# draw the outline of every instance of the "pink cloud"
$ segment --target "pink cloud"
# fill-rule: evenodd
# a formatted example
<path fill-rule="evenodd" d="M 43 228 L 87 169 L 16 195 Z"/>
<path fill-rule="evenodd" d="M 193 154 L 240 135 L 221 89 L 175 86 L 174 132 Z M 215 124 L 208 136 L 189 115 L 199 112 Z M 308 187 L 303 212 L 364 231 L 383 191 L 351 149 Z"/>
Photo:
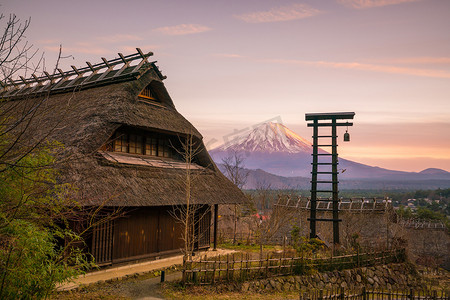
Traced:
<path fill-rule="evenodd" d="M 272 60 L 268 60 L 266 61 L 277 63 L 289 64 L 310 65 L 314 66 L 323 67 L 342 69 L 360 70 L 367 71 L 387 73 L 401 74 L 408 75 L 425 77 L 444 78 L 450 78 L 450 72 L 443 70 L 425 69 L 404 67 L 400 67 L 388 65 L 380 65 L 364 63 L 352 62 L 340 62 L 318 61 L 289 60 L 280 59 L 276 59 Z"/>
<path fill-rule="evenodd" d="M 112 53 L 113 52 L 109 49 L 104 48 L 100 47 L 96 47 L 91 45 L 86 45 L 82 44 L 84 45 L 80 45 L 69 47 L 65 47 L 63 44 L 62 51 L 63 55 L 71 55 L 79 53 L 88 54 L 93 54 L 101 56 L 103 56 L 106 54 Z M 47 46 L 43 49 L 53 52 L 59 52 L 60 48 L 59 46 Z"/>
<path fill-rule="evenodd" d="M 133 46 L 124 46 L 119 48 L 119 51 L 125 53 L 134 53 L 136 52 L 136 48 L 137 46 L 139 48 L 145 53 L 150 52 L 154 52 L 154 50 L 163 48 L 161 47 L 163 46 L 152 44 L 149 44 L 145 45 L 136 45 L 136 47 L 135 47 Z"/>
<path fill-rule="evenodd" d="M 346 6 L 351 7 L 357 9 L 364 9 L 376 7 L 380 7 L 390 5 L 400 4 L 405 3 L 421 1 L 422 0 L 338 0 L 338 2 Z"/>
<path fill-rule="evenodd" d="M 134 41 L 139 41 L 144 39 L 140 37 L 141 36 L 126 34 L 116 34 L 116 35 L 100 37 L 97 39 L 100 41 L 108 43 L 116 43 Z"/>
<path fill-rule="evenodd" d="M 163 27 L 157 28 L 152 31 L 154 31 L 162 34 L 169 35 L 183 35 L 200 33 L 212 30 L 211 28 L 203 25 L 195 24 L 179 24 L 181 25 Z"/>
<path fill-rule="evenodd" d="M 293 5 L 278 7 L 280 8 L 274 8 L 268 11 L 261 11 L 255 12 L 239 15 L 235 15 L 235 17 L 244 21 L 248 23 L 259 23 L 276 22 L 296 20 L 314 16 L 322 12 L 310 6 L 305 4 L 293 4 Z"/>
<path fill-rule="evenodd" d="M 237 54 L 221 53 L 217 53 L 219 54 L 215 54 L 213 55 L 217 57 L 228 58 L 244 58 L 244 56 Z"/>

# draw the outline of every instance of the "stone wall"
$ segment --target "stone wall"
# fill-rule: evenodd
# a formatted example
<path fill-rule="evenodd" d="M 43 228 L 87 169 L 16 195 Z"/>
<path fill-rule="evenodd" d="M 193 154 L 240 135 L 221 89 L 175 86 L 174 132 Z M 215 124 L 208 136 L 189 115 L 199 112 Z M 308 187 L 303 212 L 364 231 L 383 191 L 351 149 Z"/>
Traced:
<path fill-rule="evenodd" d="M 230 284 L 220 284 L 215 287 L 218 291 L 223 290 L 245 292 L 254 292 L 275 291 L 280 292 L 287 291 L 295 291 L 305 289 L 334 289 L 342 287 L 351 289 L 365 287 L 369 289 L 395 289 L 420 288 L 423 283 L 421 278 L 415 269 L 409 264 L 392 264 L 367 268 L 359 268 L 348 270 L 319 273 L 311 275 L 295 276 L 286 276 L 246 282 Z"/>

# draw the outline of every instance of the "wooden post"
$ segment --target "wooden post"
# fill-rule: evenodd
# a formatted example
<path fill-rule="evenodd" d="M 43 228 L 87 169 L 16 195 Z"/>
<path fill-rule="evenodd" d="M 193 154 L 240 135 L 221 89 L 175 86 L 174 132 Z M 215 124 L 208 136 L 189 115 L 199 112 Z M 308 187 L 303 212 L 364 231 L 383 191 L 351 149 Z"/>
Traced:
<path fill-rule="evenodd" d="M 197 284 L 197 272 L 193 272 L 192 274 L 193 276 L 193 280 L 194 284 Z"/>
<path fill-rule="evenodd" d="M 264 277 L 268 278 L 269 264 L 270 263 L 269 260 L 269 253 L 267 253 L 266 269 L 266 276 Z"/>
<path fill-rule="evenodd" d="M 185 283 L 186 281 L 186 275 L 185 270 L 186 272 L 186 255 L 183 255 L 183 261 L 182 276 L 182 282 Z"/>
<path fill-rule="evenodd" d="M 212 278 L 211 282 L 213 286 L 215 282 L 216 263 L 216 260 L 214 260 L 213 265 L 213 271 Z"/>
<path fill-rule="evenodd" d="M 282 258 L 283 257 L 280 257 L 279 264 L 279 270 L 278 274 L 281 274 Z"/>
<path fill-rule="evenodd" d="M 409 299 L 413 300 L 414 298 L 414 293 L 413 289 L 410 289 L 409 295 Z"/>
<path fill-rule="evenodd" d="M 367 297 L 366 288 L 367 287 L 363 286 L 362 291 L 362 300 L 367 300 Z"/>
<path fill-rule="evenodd" d="M 228 282 L 229 280 L 229 254 L 227 254 L 227 258 L 226 269 L 226 276 Z"/>
<path fill-rule="evenodd" d="M 345 292 L 343 287 L 341 287 L 340 292 L 340 299 L 343 300 L 345 299 Z"/>
<path fill-rule="evenodd" d="M 357 266 L 360 267 L 360 260 L 359 251 L 359 247 L 357 244 Z"/>
<path fill-rule="evenodd" d="M 220 282 L 221 278 L 220 276 L 221 274 L 220 275 L 221 269 L 221 258 L 219 254 L 218 258 L 219 262 L 218 271 L 218 279 Z"/>
<path fill-rule="evenodd" d="M 214 219 L 213 236 L 213 250 L 216 251 L 217 251 L 217 237 L 218 219 L 218 204 L 215 204 L 214 207 Z"/>

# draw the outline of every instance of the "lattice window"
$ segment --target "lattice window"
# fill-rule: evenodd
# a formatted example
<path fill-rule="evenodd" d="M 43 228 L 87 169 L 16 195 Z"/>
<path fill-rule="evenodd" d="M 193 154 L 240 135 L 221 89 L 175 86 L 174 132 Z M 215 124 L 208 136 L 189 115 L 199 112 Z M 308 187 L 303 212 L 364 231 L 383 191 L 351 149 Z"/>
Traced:
<path fill-rule="evenodd" d="M 114 148 L 113 148 L 115 152 L 128 152 L 128 135 L 124 133 L 118 132 L 115 134 L 114 143 Z"/>
<path fill-rule="evenodd" d="M 159 101 L 159 100 L 154 92 L 150 87 L 151 86 L 148 86 L 144 88 L 139 95 L 139 97 L 156 101 L 160 102 Z"/>
<path fill-rule="evenodd" d="M 167 158 L 175 158 L 173 147 L 169 136 L 155 133 L 150 133 L 137 130 L 131 130 L 127 132 L 123 130 L 116 132 L 111 142 L 107 143 L 102 149 L 105 151 L 110 151 L 127 153 L 145 155 L 162 157 Z"/>

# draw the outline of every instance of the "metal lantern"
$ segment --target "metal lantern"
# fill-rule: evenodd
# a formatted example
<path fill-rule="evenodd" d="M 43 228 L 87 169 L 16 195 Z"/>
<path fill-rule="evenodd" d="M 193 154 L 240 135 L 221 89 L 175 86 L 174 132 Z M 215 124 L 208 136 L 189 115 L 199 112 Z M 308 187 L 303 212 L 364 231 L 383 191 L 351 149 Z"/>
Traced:
<path fill-rule="evenodd" d="M 344 142 L 349 142 L 350 140 L 350 135 L 347 130 L 344 134 Z"/>

